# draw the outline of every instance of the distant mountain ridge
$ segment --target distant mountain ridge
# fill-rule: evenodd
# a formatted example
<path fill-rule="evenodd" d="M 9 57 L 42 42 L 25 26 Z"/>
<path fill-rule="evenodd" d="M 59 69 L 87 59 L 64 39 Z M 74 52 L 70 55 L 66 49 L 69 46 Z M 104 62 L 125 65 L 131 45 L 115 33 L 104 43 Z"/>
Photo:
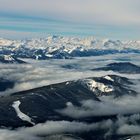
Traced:
<path fill-rule="evenodd" d="M 94 70 L 99 70 L 103 71 L 101 70 L 108 71 L 110 70 L 121 73 L 136 74 L 140 74 L 140 66 L 134 64 L 129 62 L 120 62 L 118 63 L 111 63 L 104 67 L 93 69 Z"/>
<path fill-rule="evenodd" d="M 140 53 L 140 41 L 125 41 L 105 39 L 101 40 L 93 38 L 84 38 L 68 37 L 54 36 L 50 36 L 46 38 L 35 39 L 25 40 L 18 40 L 0 39 L 0 54 L 9 55 L 13 55 L 16 57 L 27 58 L 40 59 L 38 60 L 45 59 L 50 59 L 54 58 L 55 59 L 67 59 L 75 57 L 93 56 L 98 55 L 112 54 L 119 53 Z"/>

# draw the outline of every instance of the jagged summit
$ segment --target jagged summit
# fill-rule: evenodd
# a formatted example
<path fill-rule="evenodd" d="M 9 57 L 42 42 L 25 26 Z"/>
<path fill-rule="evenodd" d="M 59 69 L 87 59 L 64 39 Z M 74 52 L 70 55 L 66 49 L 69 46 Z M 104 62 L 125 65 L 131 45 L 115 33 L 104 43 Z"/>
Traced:
<path fill-rule="evenodd" d="M 0 63 L 10 64 L 14 63 L 15 64 L 20 64 L 27 63 L 23 61 L 10 55 L 0 55 Z"/>

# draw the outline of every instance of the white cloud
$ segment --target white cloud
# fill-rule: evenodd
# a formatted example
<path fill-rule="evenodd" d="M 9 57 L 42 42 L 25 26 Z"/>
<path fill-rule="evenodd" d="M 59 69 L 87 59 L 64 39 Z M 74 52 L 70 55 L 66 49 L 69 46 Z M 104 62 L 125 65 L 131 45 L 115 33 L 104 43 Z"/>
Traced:
<path fill-rule="evenodd" d="M 94 116 L 106 116 L 115 115 L 122 114 L 120 115 L 129 114 L 133 114 L 139 112 L 140 112 L 139 105 L 140 107 L 140 102 L 139 104 L 140 99 L 140 95 L 136 96 L 131 96 L 125 95 L 122 97 L 114 99 L 114 97 L 108 96 L 110 97 L 105 96 L 100 98 L 102 102 L 98 102 L 93 100 L 86 100 L 81 102 L 81 107 L 79 107 L 75 106 L 70 103 L 68 103 L 66 108 L 59 110 L 55 110 L 59 113 L 65 116 L 68 116 L 74 118 L 82 118 Z"/>
<path fill-rule="evenodd" d="M 0 129 L 0 140 L 20 140 L 20 139 L 24 140 L 28 139 L 33 140 L 41 140 L 45 139 L 42 137 L 51 136 L 56 136 L 57 138 L 57 135 L 62 134 L 68 133 L 69 134 L 74 134 L 78 133 L 78 134 L 91 132 L 92 131 L 98 131 L 105 130 L 104 137 L 108 136 L 113 134 L 113 135 L 117 134 L 122 135 L 131 135 L 140 134 L 140 128 L 137 123 L 136 120 L 137 122 L 140 118 L 139 115 L 135 114 L 134 115 L 126 117 L 120 116 L 115 120 L 114 121 L 109 119 L 107 120 L 102 121 L 94 123 L 90 123 L 71 121 L 73 122 L 67 121 L 48 121 L 44 123 L 35 125 L 36 126 L 30 127 L 25 127 L 19 128 L 15 130 L 4 129 Z"/>
<path fill-rule="evenodd" d="M 35 136 L 34 136 L 27 134 L 23 133 L 19 133 L 15 131 L 13 131 L 6 129 L 0 129 L 0 140 L 28 140 L 26 139 L 35 140 L 41 140 L 41 139 Z"/>
<path fill-rule="evenodd" d="M 74 121 L 73 122 L 65 121 L 47 121 L 47 122 L 42 124 L 38 124 L 32 127 L 25 127 L 19 128 L 16 130 L 0 129 L 0 136 L 1 134 L 0 140 L 20 140 L 20 139 L 24 140 L 28 139 L 33 140 L 43 140 L 43 137 L 41 139 L 41 136 L 45 136 L 61 134 L 68 133 L 77 133 L 88 132 L 94 130 L 107 130 L 111 127 L 112 123 L 112 121 L 111 120 L 107 120 L 102 122 L 96 123 L 92 123 L 90 124 L 82 122 L 78 122 Z"/>
<path fill-rule="evenodd" d="M 125 124 L 119 128 L 117 133 L 123 135 L 129 135 L 140 134 L 140 126 L 138 125 L 131 125 Z"/>

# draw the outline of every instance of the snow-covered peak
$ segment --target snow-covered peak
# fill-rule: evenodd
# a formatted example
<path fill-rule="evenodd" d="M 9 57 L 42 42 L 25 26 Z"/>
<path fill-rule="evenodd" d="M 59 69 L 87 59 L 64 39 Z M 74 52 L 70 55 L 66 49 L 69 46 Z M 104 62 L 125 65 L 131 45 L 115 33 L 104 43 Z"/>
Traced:
<path fill-rule="evenodd" d="M 68 45 L 68 48 L 74 48 L 72 47 L 78 48 L 79 46 L 84 47 L 94 48 L 111 47 L 121 46 L 124 47 L 124 46 L 130 48 L 133 46 L 134 49 L 135 47 L 135 46 L 140 48 L 140 41 L 122 41 L 118 40 L 102 39 L 97 39 L 93 37 L 83 38 L 73 37 L 69 37 L 53 36 L 49 36 L 46 38 L 41 38 L 26 40 L 11 40 L 0 38 L 0 46 L 9 46 L 11 45 L 16 46 L 18 45 L 20 47 L 24 45 L 29 47 L 40 48 L 42 46 L 44 48 L 49 47 L 51 47 L 47 45 L 49 45 L 53 46 L 54 44 L 57 47 Z"/>
<path fill-rule="evenodd" d="M 0 55 L 0 63 L 9 63 L 7 64 L 12 63 L 16 63 L 20 64 L 25 63 L 25 62 L 17 58 L 12 57 L 14 56 L 8 55 Z"/>
<path fill-rule="evenodd" d="M 112 92 L 114 90 L 113 87 L 106 85 L 103 83 L 98 82 L 92 79 L 85 79 L 84 82 L 88 87 L 88 88 L 94 92 L 96 90 L 98 90 L 102 92 L 107 93 Z"/>
<path fill-rule="evenodd" d="M 4 60 L 9 61 L 14 61 L 14 58 L 10 55 L 4 55 Z"/>

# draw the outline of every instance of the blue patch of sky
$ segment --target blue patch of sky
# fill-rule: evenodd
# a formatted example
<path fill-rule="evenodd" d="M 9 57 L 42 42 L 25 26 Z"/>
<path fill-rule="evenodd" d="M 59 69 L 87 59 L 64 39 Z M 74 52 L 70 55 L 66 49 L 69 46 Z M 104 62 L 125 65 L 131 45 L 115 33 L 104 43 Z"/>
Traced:
<path fill-rule="evenodd" d="M 93 24 L 79 23 L 61 20 L 57 19 L 53 19 L 49 17 L 45 18 L 38 17 L 34 16 L 30 16 L 18 14 L 2 13 L 1 11 L 0 16 L 0 30 L 5 30 L 21 32 L 29 32 L 36 33 L 39 35 L 38 36 L 45 32 L 47 34 L 55 35 L 74 36 L 79 36 L 83 37 L 88 36 L 94 36 L 104 38 L 123 39 L 139 39 L 137 38 L 140 34 L 140 30 L 138 27 L 122 26 L 109 25 Z M 33 33 L 32 36 L 33 37 L 34 37 Z"/>

